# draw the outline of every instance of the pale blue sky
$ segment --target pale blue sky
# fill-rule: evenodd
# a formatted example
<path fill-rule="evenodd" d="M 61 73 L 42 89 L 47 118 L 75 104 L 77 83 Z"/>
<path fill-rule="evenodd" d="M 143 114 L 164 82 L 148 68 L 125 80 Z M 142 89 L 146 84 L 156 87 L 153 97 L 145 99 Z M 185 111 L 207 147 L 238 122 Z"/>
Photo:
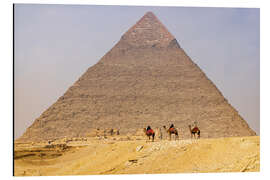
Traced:
<path fill-rule="evenodd" d="M 206 74 L 214 83 L 222 93 L 254 130 L 259 134 L 260 104 L 260 76 L 260 34 L 260 13 L 259 9 L 229 8 L 198 8 L 176 7 L 146 7 L 124 6 L 60 5 L 44 5 L 16 4 L 15 9 L 15 20 L 14 24 L 15 40 L 15 138 L 19 137 L 33 122 L 39 115 L 57 100 L 88 68 L 94 64 L 114 46 L 125 32 L 148 11 L 152 11 L 176 38 L 181 46 L 191 58 Z"/>

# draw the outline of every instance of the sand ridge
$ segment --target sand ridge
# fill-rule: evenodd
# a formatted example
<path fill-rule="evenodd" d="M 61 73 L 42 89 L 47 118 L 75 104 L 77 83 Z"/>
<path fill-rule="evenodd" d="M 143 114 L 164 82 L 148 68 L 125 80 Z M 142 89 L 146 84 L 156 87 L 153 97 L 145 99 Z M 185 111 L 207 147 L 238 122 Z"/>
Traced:
<path fill-rule="evenodd" d="M 15 176 L 66 175 L 113 174 L 142 174 L 165 173 L 184 173 L 207 172 L 247 172 L 260 170 L 260 141 L 259 136 L 204 139 L 167 140 L 157 140 L 154 142 L 147 141 L 145 137 L 137 137 L 100 138 L 89 138 L 85 141 L 80 140 L 67 142 L 65 147 L 61 141 L 54 142 L 54 146 L 44 143 L 16 144 L 15 149 Z"/>

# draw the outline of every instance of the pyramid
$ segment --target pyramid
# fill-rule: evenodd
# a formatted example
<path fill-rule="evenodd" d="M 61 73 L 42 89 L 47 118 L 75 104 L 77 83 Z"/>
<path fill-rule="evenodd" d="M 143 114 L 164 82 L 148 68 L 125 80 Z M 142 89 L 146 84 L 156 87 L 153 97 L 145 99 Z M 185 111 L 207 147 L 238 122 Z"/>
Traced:
<path fill-rule="evenodd" d="M 256 135 L 255 133 L 238 113 L 228 102 L 217 88 L 207 77 L 204 73 L 189 57 L 180 46 L 175 38 L 157 18 L 152 12 L 147 12 L 140 20 L 123 35 L 119 41 L 98 63 L 91 67 L 51 106 L 37 118 L 34 122 L 19 139 L 25 141 L 29 140 L 34 141 L 46 140 L 56 138 L 84 136 L 88 131 L 98 128 L 104 129 L 109 128 L 120 129 L 121 134 L 134 133 L 139 129 L 147 126 L 156 127 L 168 126 L 172 123 L 179 129 L 181 138 L 190 138 L 190 133 L 187 125 L 197 123 L 200 128 L 202 138 L 211 138 L 235 136 L 247 136 Z"/>

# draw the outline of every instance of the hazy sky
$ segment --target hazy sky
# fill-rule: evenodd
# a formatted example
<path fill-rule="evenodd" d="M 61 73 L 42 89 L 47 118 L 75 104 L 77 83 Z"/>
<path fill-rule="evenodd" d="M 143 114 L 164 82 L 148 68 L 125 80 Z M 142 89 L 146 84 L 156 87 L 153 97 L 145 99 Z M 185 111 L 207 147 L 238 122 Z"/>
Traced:
<path fill-rule="evenodd" d="M 198 8 L 176 7 L 146 7 L 124 6 L 60 5 L 43 5 L 15 4 L 14 28 L 15 36 L 15 70 L 15 138 L 19 137 L 34 121 L 44 111 L 51 105 L 91 66 L 97 62 L 104 55 L 119 41 L 120 37 L 148 11 L 152 11 L 176 38 L 180 45 L 191 58 L 206 74 L 208 78 L 212 80 L 225 97 L 235 108 L 258 135 L 260 131 L 260 76 L 260 28 L 260 9 L 226 8 Z"/>

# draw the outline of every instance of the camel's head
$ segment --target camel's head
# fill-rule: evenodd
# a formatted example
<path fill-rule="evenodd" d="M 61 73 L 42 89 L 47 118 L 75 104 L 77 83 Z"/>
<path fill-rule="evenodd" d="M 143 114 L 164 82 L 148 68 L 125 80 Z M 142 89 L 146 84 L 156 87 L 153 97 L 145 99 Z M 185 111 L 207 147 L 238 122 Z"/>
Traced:
<path fill-rule="evenodd" d="M 166 129 L 166 126 L 164 124 L 163 128 Z"/>
<path fill-rule="evenodd" d="M 147 131 L 146 128 L 143 128 L 143 131 L 146 132 Z"/>

